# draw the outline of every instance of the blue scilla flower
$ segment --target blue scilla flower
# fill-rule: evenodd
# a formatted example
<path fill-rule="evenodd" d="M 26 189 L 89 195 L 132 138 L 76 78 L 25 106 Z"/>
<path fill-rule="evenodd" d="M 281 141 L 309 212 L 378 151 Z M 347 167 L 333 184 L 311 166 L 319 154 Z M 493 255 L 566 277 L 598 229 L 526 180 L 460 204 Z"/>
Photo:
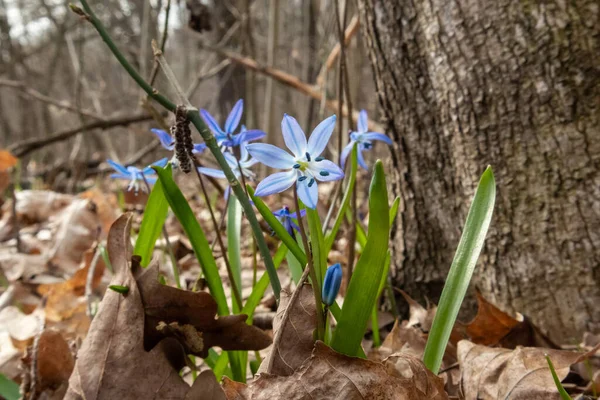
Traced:
<path fill-rule="evenodd" d="M 286 145 L 291 151 L 293 155 L 275 146 L 261 143 L 247 145 L 248 152 L 257 160 L 270 167 L 280 169 L 287 169 L 287 171 L 272 174 L 259 183 L 254 194 L 258 196 L 265 196 L 284 191 L 296 183 L 299 198 L 308 208 L 315 209 L 318 201 L 317 181 L 334 181 L 344 178 L 344 172 L 334 163 L 320 156 L 324 150 L 330 138 L 336 123 L 336 116 L 334 115 L 321 122 L 313 131 L 308 141 L 308 143 L 304 132 L 294 118 L 285 114 L 281 124 L 283 136 Z"/>
<path fill-rule="evenodd" d="M 173 151 L 175 147 L 175 140 L 170 134 L 163 130 L 159 129 L 150 129 L 158 138 L 160 142 L 163 147 L 168 150 Z M 203 152 L 206 148 L 206 144 L 202 143 L 192 145 L 194 146 L 192 152 L 194 154 L 199 154 Z"/>
<path fill-rule="evenodd" d="M 381 141 L 389 145 L 392 145 L 392 140 L 384 134 L 375 132 L 368 132 L 368 118 L 366 110 L 361 110 L 359 116 L 357 126 L 358 130 L 350 133 L 350 141 L 347 146 L 343 149 L 341 157 L 341 166 L 344 168 L 346 160 L 356 142 L 357 146 L 357 160 L 359 165 L 365 169 L 369 169 L 364 159 L 362 151 L 371 149 L 373 145 L 371 141 L 376 140 Z"/>
<path fill-rule="evenodd" d="M 240 157 L 239 164 L 235 156 L 229 152 L 224 152 L 223 154 L 227 162 L 237 179 L 240 179 L 242 174 L 246 179 L 253 180 L 256 178 L 255 173 L 249 169 L 259 161 L 251 157 L 246 148 L 245 142 L 240 147 Z M 218 169 L 203 167 L 198 167 L 199 172 L 205 175 L 221 179 L 226 179 L 225 173 L 222 170 Z M 229 196 L 230 187 L 228 186 L 225 192 L 225 199 Z"/>
<path fill-rule="evenodd" d="M 322 302 L 328 306 L 331 306 L 334 302 L 336 298 L 339 291 L 342 279 L 342 269 L 340 264 L 336 263 L 327 269 L 323 283 L 322 292 Z"/>
<path fill-rule="evenodd" d="M 290 213 L 289 207 L 285 206 L 280 209 L 272 213 L 274 214 L 281 223 L 287 231 L 290 236 L 294 237 L 294 230 L 299 231 L 299 226 L 292 220 L 298 218 L 297 214 L 296 212 Z M 300 210 L 300 216 L 304 217 L 306 213 L 305 209 Z"/>
<path fill-rule="evenodd" d="M 151 168 L 154 166 L 165 167 L 168 162 L 168 158 L 163 158 L 150 165 L 143 169 L 132 166 L 126 167 L 112 160 L 108 159 L 107 162 L 117 173 L 110 174 L 110 177 L 116 179 L 125 179 L 130 181 L 126 191 L 134 189 L 136 194 L 140 191 L 140 182 L 145 180 L 149 184 L 154 184 L 156 181 L 156 172 Z M 145 183 L 141 187 L 142 192 L 147 192 Z"/>
<path fill-rule="evenodd" d="M 259 130 L 244 130 L 238 134 L 234 134 L 240 122 L 243 111 L 243 100 L 241 99 L 237 101 L 226 120 L 225 125 L 223 130 L 220 126 L 208 111 L 204 109 L 200 109 L 200 114 L 217 140 L 218 145 L 222 146 L 231 147 L 238 146 L 242 143 L 257 140 L 262 138 L 267 134 L 263 131 Z"/>

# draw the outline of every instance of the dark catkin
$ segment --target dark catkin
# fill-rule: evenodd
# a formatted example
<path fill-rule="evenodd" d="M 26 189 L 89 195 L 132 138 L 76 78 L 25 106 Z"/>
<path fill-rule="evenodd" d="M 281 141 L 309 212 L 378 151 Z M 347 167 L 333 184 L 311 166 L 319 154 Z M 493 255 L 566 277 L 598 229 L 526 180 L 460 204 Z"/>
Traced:
<path fill-rule="evenodd" d="M 187 117 L 187 112 L 185 106 L 177 106 L 175 113 L 175 123 L 171 128 L 171 134 L 175 141 L 175 155 L 181 170 L 186 173 L 190 173 L 192 166 L 192 158 L 193 143 L 191 137 L 190 123 Z"/>

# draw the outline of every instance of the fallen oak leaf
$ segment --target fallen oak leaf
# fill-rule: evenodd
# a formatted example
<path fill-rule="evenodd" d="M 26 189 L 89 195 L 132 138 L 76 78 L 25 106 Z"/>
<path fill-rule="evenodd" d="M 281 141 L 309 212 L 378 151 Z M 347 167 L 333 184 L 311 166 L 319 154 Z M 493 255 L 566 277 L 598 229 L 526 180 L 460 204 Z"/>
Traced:
<path fill-rule="evenodd" d="M 404 291 L 400 289 L 397 289 L 401 294 L 409 305 L 409 319 L 406 327 L 416 326 L 420 327 L 423 332 L 428 332 L 431 328 L 435 314 L 437 310 L 437 305 L 430 305 L 426 308 L 422 306 L 415 300 Z"/>
<path fill-rule="evenodd" d="M 65 399 L 115 399 L 124 398 L 161 399 L 165 398 L 184 399 L 190 389 L 171 364 L 181 364 L 181 360 L 185 357 L 180 345 L 173 339 L 165 339 L 147 353 L 143 346 L 144 324 L 144 313 L 140 293 L 130 268 L 131 252 L 129 238 L 132 216 L 125 214 L 114 223 L 109 233 L 108 240 L 109 255 L 115 274 L 111 283 L 130 287 L 127 297 L 108 289 L 91 326 L 90 330 L 81 348 L 72 374 L 69 380 L 69 386 Z"/>
<path fill-rule="evenodd" d="M 179 289 L 161 284 L 158 280 L 158 264 L 154 260 L 150 266 L 142 270 L 139 264 L 139 258 L 134 256 L 132 260 L 133 271 L 139 275 L 136 280 L 140 293 L 145 313 L 145 336 L 144 343 L 146 350 L 150 350 L 161 340 L 168 336 L 177 338 L 185 348 L 186 352 L 202 357 L 207 357 L 209 348 L 215 346 L 220 347 L 224 350 L 261 350 L 271 345 L 271 338 L 262 330 L 246 323 L 247 315 L 234 315 L 215 317 L 217 313 L 217 304 L 210 294 L 206 292 L 195 292 Z M 194 329 L 201 338 L 204 346 L 200 349 L 197 345 L 198 339 L 192 335 L 190 327 Z M 170 329 L 157 329 L 162 324 L 170 326 L 175 323 Z M 186 330 L 182 336 L 182 329 Z"/>
<path fill-rule="evenodd" d="M 368 399 L 375 398 L 382 399 L 415 400 L 427 399 L 432 400 L 442 400 L 448 398 L 443 388 L 443 381 L 428 370 L 420 360 L 411 356 L 399 354 L 390 357 L 381 363 L 347 356 L 337 353 L 322 342 L 317 341 L 312 356 L 290 376 L 279 376 L 263 373 L 247 386 L 224 378 L 223 388 L 229 400 L 242 400 L 249 399 L 258 400 L 279 398 L 302 399 Z"/>
<path fill-rule="evenodd" d="M 308 284 L 296 289 L 301 291 L 297 300 L 290 306 L 291 293 L 285 289 L 281 293 L 281 298 L 277 313 L 273 321 L 273 327 L 274 335 L 282 335 L 279 346 L 273 347 L 258 369 L 258 374 L 266 372 L 270 364 L 270 374 L 284 376 L 292 375 L 297 368 L 301 366 L 303 362 L 311 356 L 314 346 L 313 332 L 316 328 L 316 311 L 314 293 L 312 287 Z M 286 311 L 289 306 L 293 307 L 288 312 L 287 320 L 282 321 Z"/>
<path fill-rule="evenodd" d="M 560 399 L 545 358 L 546 354 L 550 356 L 555 367 L 558 376 L 561 381 L 566 377 L 572 365 L 582 361 L 591 356 L 597 351 L 600 345 L 585 353 L 551 349 L 520 347 L 514 350 L 499 348 L 490 348 L 464 340 L 458 343 L 458 355 L 461 373 L 460 386 L 465 400 L 507 399 L 516 400 L 545 399 Z"/>
<path fill-rule="evenodd" d="M 13 167 L 17 165 L 18 161 L 18 160 L 12 153 L 7 150 L 2 149 L 1 151 L 0 149 L 0 172 L 4 172 Z"/>

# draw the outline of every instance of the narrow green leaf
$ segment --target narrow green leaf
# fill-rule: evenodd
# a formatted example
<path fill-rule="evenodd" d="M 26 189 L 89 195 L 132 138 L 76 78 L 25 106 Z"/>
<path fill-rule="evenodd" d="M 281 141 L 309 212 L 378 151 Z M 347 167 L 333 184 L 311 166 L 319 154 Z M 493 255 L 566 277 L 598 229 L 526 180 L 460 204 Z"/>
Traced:
<path fill-rule="evenodd" d="M 396 197 L 390 208 L 389 217 L 390 225 L 393 223 L 396 218 L 399 207 L 400 201 L 400 197 Z"/>
<path fill-rule="evenodd" d="M 21 398 L 19 385 L 2 374 L 0 374 L 0 397 L 1 397 L 7 400 L 17 400 Z"/>
<path fill-rule="evenodd" d="M 488 167 L 482 175 L 470 208 L 462 235 L 446 280 L 426 345 L 423 361 L 430 371 L 437 375 L 453 327 L 473 273 L 478 258 L 481 251 L 492 216 L 496 193 L 494 176 L 491 167 Z"/>
<path fill-rule="evenodd" d="M 164 195 L 161 182 L 157 181 L 152 190 L 149 197 L 145 208 L 138 238 L 137 238 L 133 254 L 141 256 L 141 264 L 144 268 L 150 263 L 155 245 L 158 238 L 161 235 L 162 229 L 168 214 L 169 205 Z M 170 173 L 171 169 L 170 163 L 165 169 Z"/>
<path fill-rule="evenodd" d="M 234 194 L 229 197 L 227 208 L 227 235 L 228 249 L 227 247 L 229 261 L 236 286 L 240 292 L 239 296 L 241 299 L 241 237 L 242 209 Z M 240 311 L 235 301 L 232 301 L 232 309 L 234 313 L 238 313 Z"/>
<path fill-rule="evenodd" d="M 381 296 L 386 283 L 389 271 L 391 258 L 390 251 L 388 250 L 385 261 L 383 273 L 382 274 L 377 297 L 373 309 L 371 318 L 373 337 L 373 343 L 374 347 L 380 347 L 381 343 L 378 322 L 378 307 L 379 299 Z"/>
<path fill-rule="evenodd" d="M 369 203 L 369 226 L 367 240 L 362 254 L 357 263 L 349 285 L 343 307 L 333 339 L 331 347 L 338 352 L 351 356 L 356 356 L 359 352 L 360 346 L 366 326 L 378 296 L 388 248 L 389 234 L 389 209 L 385 176 L 382 163 L 379 159 L 375 164 L 374 172 L 370 188 Z"/>
<path fill-rule="evenodd" d="M 195 255 L 199 262 L 210 292 L 218 306 L 218 315 L 229 315 L 229 310 L 221 280 L 216 263 L 205 235 L 188 203 L 183 194 L 175 183 L 169 170 L 158 167 L 153 167 L 157 173 L 160 181 L 163 186 L 165 196 L 170 206 L 186 233 L 194 251 Z"/>
<path fill-rule="evenodd" d="M 253 315 L 254 311 L 260 302 L 269 284 L 269 275 L 265 272 L 256 283 L 240 314 L 244 314 L 248 315 L 248 324 L 252 324 Z M 288 250 L 284 243 L 281 243 L 273 259 L 274 264 L 276 269 L 278 269 Z"/>
<path fill-rule="evenodd" d="M 229 356 L 227 351 L 222 351 L 222 352 L 217 359 L 213 368 L 212 368 L 218 382 L 221 380 L 222 376 L 227 376 L 232 379 L 233 375 L 231 372 L 230 368 L 228 368 L 229 364 Z"/>
<path fill-rule="evenodd" d="M 352 150 L 351 157 L 351 169 L 347 186 L 337 215 L 332 228 L 325 239 L 325 252 L 328 253 L 331 249 L 335 240 L 340 227 L 347 210 L 352 196 L 352 192 L 355 185 L 357 172 L 357 145 L 355 145 Z"/>
<path fill-rule="evenodd" d="M 310 237 L 310 245 L 313 257 L 313 263 L 316 275 L 319 279 L 318 285 L 319 291 L 321 289 L 327 266 L 327 253 L 326 251 L 321 221 L 317 210 L 306 208 L 306 215 L 308 222 Z"/>
<path fill-rule="evenodd" d="M 297 284 L 300 279 L 303 272 L 303 267 L 293 254 L 289 249 L 286 256 L 286 260 L 292 277 L 293 282 Z"/>
<path fill-rule="evenodd" d="M 290 236 L 285 228 L 273 214 L 270 210 L 259 197 L 254 196 L 254 190 L 249 186 L 247 186 L 249 195 L 254 204 L 267 223 L 273 230 L 276 234 L 293 254 L 302 265 L 306 265 L 307 261 L 305 253 L 302 250 L 297 243 L 295 239 Z"/>
<path fill-rule="evenodd" d="M 571 396 L 567 393 L 562 384 L 556 372 L 552 362 L 549 356 L 546 353 L 545 357 L 547 362 L 553 379 L 556 387 L 561 397 L 561 399 L 566 400 L 572 400 Z"/>

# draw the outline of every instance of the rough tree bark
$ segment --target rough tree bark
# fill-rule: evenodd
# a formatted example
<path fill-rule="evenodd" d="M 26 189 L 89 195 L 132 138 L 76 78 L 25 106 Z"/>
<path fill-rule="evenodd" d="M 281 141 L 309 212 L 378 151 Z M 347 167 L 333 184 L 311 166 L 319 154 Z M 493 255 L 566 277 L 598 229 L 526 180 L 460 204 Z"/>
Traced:
<path fill-rule="evenodd" d="M 563 341 L 579 338 L 582 331 L 600 329 L 600 31 L 598 2 L 591 0 L 558 1 L 480 0 L 361 0 L 361 21 L 368 46 L 382 108 L 390 134 L 394 139 L 391 179 L 394 193 L 402 197 L 402 209 L 392 238 L 397 283 L 413 295 L 437 300 L 449 267 L 478 178 L 488 163 L 493 166 L 497 182 L 497 198 L 494 219 L 473 281 L 489 300 L 508 310 L 524 313 L 549 332 L 552 338 Z"/>

